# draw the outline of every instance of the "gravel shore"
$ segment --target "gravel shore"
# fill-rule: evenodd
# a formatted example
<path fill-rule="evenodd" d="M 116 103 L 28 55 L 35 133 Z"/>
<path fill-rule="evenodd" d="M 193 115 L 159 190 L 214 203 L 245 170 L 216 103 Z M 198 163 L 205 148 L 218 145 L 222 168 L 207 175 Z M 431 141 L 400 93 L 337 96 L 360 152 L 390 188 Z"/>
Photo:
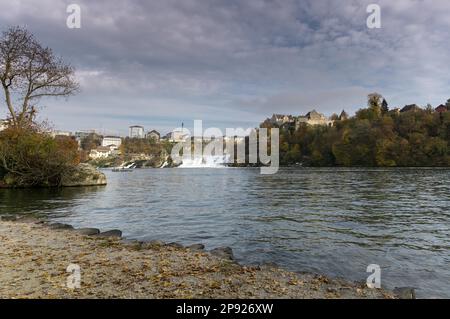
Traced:
<path fill-rule="evenodd" d="M 38 221 L 25 219 L 21 221 L 0 221 L 0 298 L 393 298 L 393 294 L 382 290 L 368 288 L 363 284 L 356 284 L 312 274 L 297 274 L 273 267 L 264 267 L 242 266 L 230 260 L 220 258 L 202 250 L 190 249 L 156 242 L 145 244 L 106 237 L 82 235 L 73 230 L 56 230 Z M 70 274 L 66 270 L 70 264 L 80 265 L 81 273 L 81 288 L 73 289 L 67 287 L 67 279 Z"/>

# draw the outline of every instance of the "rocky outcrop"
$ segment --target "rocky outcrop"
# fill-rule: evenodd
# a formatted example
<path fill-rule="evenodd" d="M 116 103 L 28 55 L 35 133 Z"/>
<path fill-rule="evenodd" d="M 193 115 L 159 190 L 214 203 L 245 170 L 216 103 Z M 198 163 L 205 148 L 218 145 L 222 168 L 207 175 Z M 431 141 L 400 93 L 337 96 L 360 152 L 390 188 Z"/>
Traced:
<path fill-rule="evenodd" d="M 71 172 L 64 175 L 61 180 L 61 186 L 66 187 L 89 186 L 99 186 L 107 184 L 106 176 L 101 172 L 91 165 L 83 163 L 84 164 L 80 164 L 73 170 Z"/>

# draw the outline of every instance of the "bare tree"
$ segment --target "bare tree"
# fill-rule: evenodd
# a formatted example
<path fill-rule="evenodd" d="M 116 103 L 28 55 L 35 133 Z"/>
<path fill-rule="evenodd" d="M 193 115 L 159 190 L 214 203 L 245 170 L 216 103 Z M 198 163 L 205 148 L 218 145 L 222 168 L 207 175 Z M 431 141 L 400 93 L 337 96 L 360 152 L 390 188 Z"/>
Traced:
<path fill-rule="evenodd" d="M 4 93 L 6 104 L 13 124 L 19 126 L 33 120 L 36 110 L 36 104 L 40 98 L 52 96 L 53 97 L 66 97 L 75 93 L 80 88 L 75 79 L 75 74 L 74 69 L 71 65 L 67 64 L 59 57 L 55 56 L 50 48 L 42 47 L 40 43 L 35 40 L 34 36 L 24 28 L 20 27 L 12 27 L 3 33 L 0 39 L 0 80 Z"/>

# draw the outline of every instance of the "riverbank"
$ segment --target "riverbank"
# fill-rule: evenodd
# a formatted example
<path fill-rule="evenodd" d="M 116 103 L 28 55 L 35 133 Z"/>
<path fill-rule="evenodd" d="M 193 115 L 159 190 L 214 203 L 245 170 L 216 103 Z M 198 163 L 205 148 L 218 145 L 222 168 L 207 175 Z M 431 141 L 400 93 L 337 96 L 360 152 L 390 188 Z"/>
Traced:
<path fill-rule="evenodd" d="M 87 236 L 64 225 L 50 225 L 30 218 L 19 221 L 0 221 L 0 239 L 1 243 L 0 258 L 0 298 L 393 298 L 393 294 L 382 290 L 369 289 L 363 284 L 355 284 L 311 274 L 295 274 L 271 266 L 258 267 L 242 266 L 228 259 L 226 255 L 221 257 L 202 250 L 200 246 L 187 248 L 176 245 L 167 245 L 161 242 L 140 243 L 121 239 L 117 237 Z M 67 287 L 67 278 L 70 274 L 65 271 L 70 264 L 78 264 L 81 270 L 81 288 L 71 289 Z"/>
<path fill-rule="evenodd" d="M 101 172 L 91 165 L 86 163 L 81 163 L 61 175 L 61 180 L 56 183 L 46 183 L 30 184 L 18 182 L 17 180 L 10 176 L 0 176 L 0 189 L 17 188 L 45 188 L 76 187 L 103 186 L 107 185 L 107 180 L 105 174 Z"/>

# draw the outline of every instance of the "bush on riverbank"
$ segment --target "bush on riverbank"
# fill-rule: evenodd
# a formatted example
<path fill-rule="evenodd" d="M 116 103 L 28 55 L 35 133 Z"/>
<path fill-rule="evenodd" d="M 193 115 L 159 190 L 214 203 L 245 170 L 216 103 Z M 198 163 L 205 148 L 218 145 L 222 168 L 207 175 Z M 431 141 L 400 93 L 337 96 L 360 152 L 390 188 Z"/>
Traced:
<path fill-rule="evenodd" d="M 62 176 L 74 169 L 79 164 L 79 155 L 77 142 L 70 138 L 62 137 L 54 138 L 44 132 L 35 124 L 31 124 L 24 127 L 11 126 L 0 133 L 0 179 L 3 186 L 16 187 L 45 186 L 59 186 L 61 182 Z"/>

